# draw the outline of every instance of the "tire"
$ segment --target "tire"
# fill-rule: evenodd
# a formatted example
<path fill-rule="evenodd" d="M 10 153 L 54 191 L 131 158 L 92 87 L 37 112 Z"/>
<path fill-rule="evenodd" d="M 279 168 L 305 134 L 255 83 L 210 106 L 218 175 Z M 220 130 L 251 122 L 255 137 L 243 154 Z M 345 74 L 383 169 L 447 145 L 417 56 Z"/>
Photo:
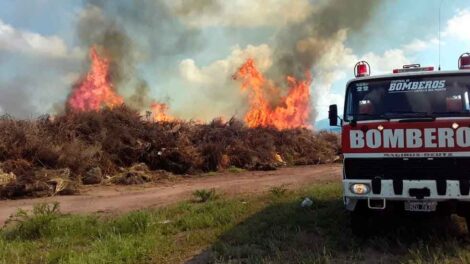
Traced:
<path fill-rule="evenodd" d="M 370 228 L 369 224 L 370 214 L 367 210 L 356 210 L 351 212 L 350 218 L 351 222 L 351 227 L 353 235 L 360 237 L 365 237 L 369 235 L 370 233 Z"/>
<path fill-rule="evenodd" d="M 470 235 L 470 216 L 465 216 L 466 223 L 467 227 L 467 234 Z"/>

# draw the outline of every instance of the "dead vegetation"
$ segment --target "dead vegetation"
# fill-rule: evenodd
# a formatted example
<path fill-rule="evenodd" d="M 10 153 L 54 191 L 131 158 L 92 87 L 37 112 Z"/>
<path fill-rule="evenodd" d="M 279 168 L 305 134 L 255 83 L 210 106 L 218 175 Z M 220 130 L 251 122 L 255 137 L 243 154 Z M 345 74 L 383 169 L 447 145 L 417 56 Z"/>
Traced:
<path fill-rule="evenodd" d="M 70 113 L 55 117 L 44 116 L 36 120 L 16 120 L 8 116 L 0 117 L 0 197 L 35 196 L 75 193 L 79 184 L 96 184 L 106 181 L 119 184 L 137 184 L 153 181 L 169 173 L 180 174 L 189 174 L 238 168 L 244 170 L 270 170 L 282 166 L 314 164 L 334 162 L 339 150 L 339 140 L 337 135 L 325 132 L 316 133 L 307 129 L 296 129 L 279 131 L 273 128 L 248 128 L 240 121 L 232 119 L 227 122 L 217 119 L 207 124 L 180 121 L 155 123 L 147 121 L 136 112 L 123 106 L 112 110 L 106 109 L 99 112 Z"/>

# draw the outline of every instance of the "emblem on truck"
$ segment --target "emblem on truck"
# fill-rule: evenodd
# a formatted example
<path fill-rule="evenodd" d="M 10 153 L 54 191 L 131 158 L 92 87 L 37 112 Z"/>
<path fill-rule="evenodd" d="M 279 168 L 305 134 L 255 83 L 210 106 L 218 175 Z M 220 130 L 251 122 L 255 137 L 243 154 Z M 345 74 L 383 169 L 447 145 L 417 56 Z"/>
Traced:
<path fill-rule="evenodd" d="M 431 128 L 417 129 L 413 128 L 391 129 L 384 129 L 381 131 L 377 129 L 370 129 L 365 132 L 361 130 L 351 130 L 349 134 L 350 142 L 350 147 L 353 149 L 369 148 L 373 149 L 382 148 L 386 148 L 390 149 L 397 148 L 409 148 L 413 149 L 424 148 L 448 148 L 459 147 L 463 148 L 470 147 L 470 127 L 461 127 L 457 129 L 447 128 Z"/>

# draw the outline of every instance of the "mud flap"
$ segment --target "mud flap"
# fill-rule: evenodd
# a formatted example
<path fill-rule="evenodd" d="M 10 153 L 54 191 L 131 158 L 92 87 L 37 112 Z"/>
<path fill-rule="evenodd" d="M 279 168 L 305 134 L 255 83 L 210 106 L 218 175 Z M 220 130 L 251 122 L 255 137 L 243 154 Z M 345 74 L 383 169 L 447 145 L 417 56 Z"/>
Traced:
<path fill-rule="evenodd" d="M 344 200 L 344 202 L 346 210 L 350 211 L 354 211 L 356 207 L 358 201 L 357 199 L 353 199 L 345 197 Z"/>

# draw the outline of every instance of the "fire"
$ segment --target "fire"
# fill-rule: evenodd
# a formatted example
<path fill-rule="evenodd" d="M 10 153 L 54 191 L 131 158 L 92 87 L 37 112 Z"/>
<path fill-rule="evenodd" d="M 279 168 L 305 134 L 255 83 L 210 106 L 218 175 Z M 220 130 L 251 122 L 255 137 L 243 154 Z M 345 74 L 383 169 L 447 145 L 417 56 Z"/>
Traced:
<path fill-rule="evenodd" d="M 176 119 L 172 116 L 167 114 L 168 109 L 168 105 L 164 103 L 152 102 L 151 106 L 151 110 L 153 117 L 153 121 L 156 122 L 169 122 L 174 120 Z"/>
<path fill-rule="evenodd" d="M 123 98 L 114 91 L 114 88 L 110 80 L 109 67 L 109 61 L 98 53 L 95 47 L 91 47 L 89 53 L 91 64 L 90 69 L 86 76 L 82 79 L 74 89 L 69 97 L 67 104 L 70 109 L 74 111 L 96 111 L 104 107 L 108 107 L 112 108 L 119 105 L 123 104 L 124 102 Z"/>
<path fill-rule="evenodd" d="M 271 81 L 267 80 L 257 68 L 253 59 L 248 59 L 233 77 L 242 81 L 241 87 L 244 91 L 249 90 L 249 109 L 244 118 L 246 124 L 250 127 L 274 127 L 280 130 L 301 127 L 310 127 L 309 121 L 310 109 L 310 91 L 311 77 L 310 73 L 306 72 L 306 80 L 300 81 L 293 77 L 287 76 L 287 82 L 289 89 L 288 93 L 284 96 L 280 96 L 280 102 L 273 106 L 267 96 L 268 92 L 271 94 L 281 94 L 279 87 L 274 86 Z"/>

